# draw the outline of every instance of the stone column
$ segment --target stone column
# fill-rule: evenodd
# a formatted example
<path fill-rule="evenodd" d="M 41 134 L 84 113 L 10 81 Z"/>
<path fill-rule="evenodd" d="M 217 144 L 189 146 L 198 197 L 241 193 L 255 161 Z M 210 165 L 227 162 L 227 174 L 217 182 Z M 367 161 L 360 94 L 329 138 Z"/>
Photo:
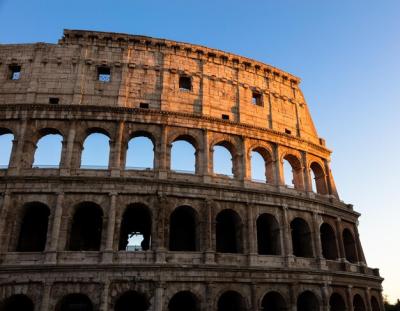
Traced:
<path fill-rule="evenodd" d="M 260 309 L 258 305 L 257 288 L 257 287 L 256 283 L 252 283 L 251 286 L 251 308 L 250 306 L 249 310 L 259 311 Z"/>
<path fill-rule="evenodd" d="M 52 284 L 45 282 L 44 285 L 42 294 L 42 298 L 40 306 L 40 311 L 46 311 L 50 310 L 49 305 L 50 300 L 50 296 Z"/>
<path fill-rule="evenodd" d="M 214 222 L 213 218 L 215 206 L 215 202 L 211 199 L 206 199 L 205 202 L 206 212 L 205 231 L 205 244 L 204 263 L 207 264 L 215 264 L 215 250 L 213 246 L 214 226 Z"/>
<path fill-rule="evenodd" d="M 283 164 L 280 159 L 279 151 L 279 147 L 278 145 L 274 145 L 273 152 L 274 154 L 273 159 L 274 157 L 274 162 L 275 180 L 275 184 L 279 186 L 284 186 L 285 182 L 284 183 L 283 168 Z"/>
<path fill-rule="evenodd" d="M 333 196 L 339 199 L 338 193 L 335 185 L 331 170 L 330 169 L 329 165 L 328 160 L 324 160 L 325 170 L 326 179 L 327 183 L 328 193 Z"/>
<path fill-rule="evenodd" d="M 209 282 L 206 285 L 206 294 L 204 306 L 203 305 L 202 311 L 207 311 L 214 310 L 213 302 L 214 284 L 215 283 Z"/>
<path fill-rule="evenodd" d="M 70 174 L 69 170 L 71 169 L 72 165 L 72 159 L 74 146 L 74 142 L 76 133 L 75 126 L 75 122 L 72 122 L 70 127 L 66 144 L 66 149 L 64 153 L 63 151 L 63 156 L 61 168 L 61 172 L 59 172 L 63 175 L 68 175 Z"/>
<path fill-rule="evenodd" d="M 105 248 L 103 254 L 103 263 L 111 263 L 113 260 L 113 249 L 114 237 L 115 229 L 116 207 L 116 202 L 118 193 L 113 192 L 109 194 L 110 198 L 110 207 L 108 215 L 107 228 L 106 239 L 106 243 Z"/>
<path fill-rule="evenodd" d="M 366 262 L 360 239 L 359 232 L 358 233 L 358 228 L 357 223 L 354 227 L 354 230 L 355 238 L 358 262 L 361 264 L 366 265 Z"/>
<path fill-rule="evenodd" d="M 252 206 L 248 203 L 246 207 L 247 209 L 247 223 L 248 231 L 247 229 L 248 235 L 247 237 L 248 241 L 248 264 L 253 266 L 256 262 L 257 258 L 257 252 L 256 248 L 257 242 L 257 235 L 255 234 L 254 225 L 254 218 Z"/>
<path fill-rule="evenodd" d="M 366 307 L 367 311 L 372 311 L 371 296 L 370 287 L 368 287 L 365 289 L 365 293 Z"/>
<path fill-rule="evenodd" d="M 103 291 L 101 297 L 100 307 L 100 311 L 109 311 L 108 305 L 109 303 L 109 295 L 110 281 L 108 280 L 107 279 L 104 283 L 103 287 Z"/>
<path fill-rule="evenodd" d="M 164 290 L 166 285 L 162 282 L 158 282 L 155 290 L 154 305 L 154 311 L 163 311 L 163 302 Z"/>
<path fill-rule="evenodd" d="M 5 239 L 6 238 L 5 225 L 8 220 L 8 216 L 9 210 L 11 203 L 11 193 L 7 190 L 3 195 L 3 199 L 2 206 L 0 212 L 0 254 L 2 257 L 2 253 L 6 252 L 8 247 L 6 242 Z"/>
<path fill-rule="evenodd" d="M 155 263 L 160 264 L 165 263 L 165 251 L 166 253 L 165 244 L 165 211 L 168 207 L 169 203 L 168 198 L 163 194 L 158 194 L 157 201 L 157 222 L 156 224 L 158 231 L 156 231 L 155 242 L 156 246 L 155 253 Z"/>
<path fill-rule="evenodd" d="M 313 212 L 313 237 L 315 248 L 315 255 L 317 259 L 320 269 L 327 269 L 325 259 L 322 252 L 322 247 L 320 233 L 320 224 L 321 226 L 320 216 L 315 212 Z"/>
<path fill-rule="evenodd" d="M 339 259 L 342 261 L 344 261 L 346 257 L 343 240 L 343 236 L 342 234 L 343 230 L 342 226 L 341 219 L 342 218 L 338 217 L 335 222 L 336 226 L 336 232 L 338 247 L 338 251 Z"/>
<path fill-rule="evenodd" d="M 208 129 L 204 129 L 203 132 L 203 143 L 202 172 L 204 182 L 208 182 L 209 180 L 209 175 L 213 175 L 213 154 L 212 150 L 209 145 Z"/>
<path fill-rule="evenodd" d="M 110 159 L 109 167 L 111 170 L 111 176 L 115 177 L 119 177 L 120 176 L 121 164 L 121 155 L 122 149 L 121 151 L 123 133 L 124 129 L 124 122 L 119 122 L 117 127 L 116 134 L 114 138 L 113 144 L 111 144 L 110 153 L 111 154 Z"/>
<path fill-rule="evenodd" d="M 243 141 L 243 154 L 242 158 L 243 168 L 243 176 L 244 180 L 248 180 L 250 181 L 252 180 L 251 169 L 251 152 L 249 149 L 248 143 L 247 139 L 243 137 L 242 139 Z"/>
<path fill-rule="evenodd" d="M 321 288 L 322 302 L 323 300 L 322 310 L 324 311 L 328 311 L 330 310 L 329 301 L 329 288 L 328 284 L 325 283 Z"/>
<path fill-rule="evenodd" d="M 297 311 L 297 303 L 298 285 L 296 284 L 290 284 L 289 291 L 290 299 L 289 304 L 287 310 L 290 311 Z"/>
<path fill-rule="evenodd" d="M 64 193 L 60 192 L 57 196 L 56 206 L 55 208 L 51 232 L 51 237 L 50 244 L 46 253 L 46 263 L 51 264 L 56 264 L 57 262 L 57 254 L 58 246 L 60 231 L 61 223 L 63 212 Z"/>
<path fill-rule="evenodd" d="M 346 289 L 346 297 L 348 310 L 353 310 L 353 303 L 352 286 L 350 285 L 348 285 Z"/>
<path fill-rule="evenodd" d="M 162 125 L 161 135 L 160 137 L 158 157 L 159 160 L 157 169 L 158 169 L 160 179 L 163 179 L 167 178 L 167 171 L 169 168 L 167 161 L 167 134 L 168 128 L 164 125 Z"/>
<path fill-rule="evenodd" d="M 306 152 L 303 152 L 301 153 L 302 157 L 301 161 L 302 161 L 303 172 L 304 186 L 304 190 L 308 192 L 312 192 L 312 183 L 310 171 L 308 167 L 308 157 Z"/>
<path fill-rule="evenodd" d="M 283 205 L 282 210 L 283 228 L 282 233 L 283 231 L 283 254 L 286 258 L 286 264 L 289 266 L 293 259 L 293 255 L 292 242 L 290 225 L 288 219 L 288 207 Z"/>
<path fill-rule="evenodd" d="M 25 119 L 21 121 L 20 128 L 17 139 L 14 139 L 13 144 L 12 152 L 10 158 L 9 165 L 8 174 L 12 175 L 16 175 L 18 174 L 20 169 L 21 169 L 21 160 L 23 155 L 23 151 L 25 139 L 25 135 L 28 121 Z"/>

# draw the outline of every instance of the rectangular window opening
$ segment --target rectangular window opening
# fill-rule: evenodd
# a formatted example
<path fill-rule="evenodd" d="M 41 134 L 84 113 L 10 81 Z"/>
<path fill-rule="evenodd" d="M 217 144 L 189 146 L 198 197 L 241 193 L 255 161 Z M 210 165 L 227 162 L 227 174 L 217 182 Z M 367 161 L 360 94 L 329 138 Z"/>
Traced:
<path fill-rule="evenodd" d="M 222 115 L 222 119 L 225 120 L 229 120 L 229 115 L 223 114 Z"/>
<path fill-rule="evenodd" d="M 179 77 L 179 89 L 185 91 L 191 91 L 192 89 L 192 82 L 190 77 L 182 75 L 182 76 Z"/>
<path fill-rule="evenodd" d="M 263 106 L 262 98 L 262 94 L 258 92 L 254 91 L 252 93 L 252 104 L 259 106 Z"/>
<path fill-rule="evenodd" d="M 57 97 L 50 97 L 49 100 L 49 104 L 59 104 L 59 98 Z"/>
<path fill-rule="evenodd" d="M 13 80 L 19 80 L 21 76 L 21 66 L 17 65 L 11 65 L 9 66 L 10 72 L 10 79 Z"/>
<path fill-rule="evenodd" d="M 287 129 L 285 129 L 285 133 L 290 135 L 291 134 L 291 130 Z"/>
<path fill-rule="evenodd" d="M 111 78 L 111 71 L 109 67 L 103 66 L 97 68 L 98 77 L 98 81 L 105 82 L 110 82 Z"/>
<path fill-rule="evenodd" d="M 149 104 L 147 103 L 140 103 L 139 107 L 143 109 L 149 109 Z"/>

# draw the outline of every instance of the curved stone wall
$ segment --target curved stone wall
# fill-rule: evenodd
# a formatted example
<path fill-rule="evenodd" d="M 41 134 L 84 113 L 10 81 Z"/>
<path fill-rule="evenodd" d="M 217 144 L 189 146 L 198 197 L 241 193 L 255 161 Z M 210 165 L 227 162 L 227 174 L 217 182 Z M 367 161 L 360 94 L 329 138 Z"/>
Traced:
<path fill-rule="evenodd" d="M 367 267 L 357 229 L 359 214 L 339 199 L 329 166 L 330 153 L 322 139 L 318 137 L 299 87 L 299 79 L 276 68 L 231 54 L 194 45 L 138 36 L 67 30 L 58 44 L 0 45 L 0 135 L 10 133 L 14 135 L 9 165 L 0 169 L 0 310 L 70 310 L 77 306 L 83 310 L 122 310 L 134 304 L 139 310 L 264 310 L 269 309 L 326 310 L 383 310 L 379 270 Z M 110 139 L 109 167 L 84 167 L 81 160 L 84 142 L 91 133 L 102 133 Z M 143 171 L 126 167 L 127 142 L 138 136 L 150 137 L 154 148 L 154 167 Z M 34 166 L 34 157 L 39 139 L 55 132 L 63 137 L 59 167 Z M 171 145 L 178 140 L 188 141 L 195 149 L 195 171 L 190 173 L 171 170 Z M 215 145 L 227 148 L 232 155 L 233 175 L 227 176 L 214 173 L 213 154 Z M 251 151 L 257 151 L 265 161 L 266 183 L 251 180 Z M 285 185 L 283 167 L 284 159 L 292 166 L 294 188 Z M 127 246 L 128 233 L 142 233 L 144 241 L 133 250 Z M 311 171 L 316 179 L 314 192 Z"/>

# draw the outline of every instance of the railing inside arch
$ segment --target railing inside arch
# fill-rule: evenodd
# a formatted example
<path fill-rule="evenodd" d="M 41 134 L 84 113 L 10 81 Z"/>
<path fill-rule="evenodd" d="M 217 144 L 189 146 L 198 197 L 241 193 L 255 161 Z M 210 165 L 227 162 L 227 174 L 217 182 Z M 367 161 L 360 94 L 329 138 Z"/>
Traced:
<path fill-rule="evenodd" d="M 58 169 L 61 167 L 58 165 L 35 165 L 33 166 L 32 167 L 32 168 L 37 169 Z"/>
<path fill-rule="evenodd" d="M 79 169 L 95 170 L 108 170 L 109 168 L 108 166 L 104 166 L 88 165 L 83 165 L 79 167 L 81 168 Z"/>

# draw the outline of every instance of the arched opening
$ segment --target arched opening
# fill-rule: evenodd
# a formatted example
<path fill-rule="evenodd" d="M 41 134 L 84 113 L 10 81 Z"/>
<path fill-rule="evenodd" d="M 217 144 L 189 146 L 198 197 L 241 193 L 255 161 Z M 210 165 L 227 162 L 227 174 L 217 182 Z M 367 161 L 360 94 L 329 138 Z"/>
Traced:
<path fill-rule="evenodd" d="M 330 311 L 346 311 L 346 305 L 344 300 L 341 295 L 337 293 L 333 293 L 330 298 L 329 303 Z"/>
<path fill-rule="evenodd" d="M 234 291 L 227 291 L 221 295 L 218 301 L 218 311 L 245 311 L 246 309 L 246 304 L 244 298 L 238 292 Z"/>
<path fill-rule="evenodd" d="M 3 301 L 0 305 L 0 311 L 34 311 L 34 305 L 31 299 L 26 296 L 27 295 L 21 294 L 17 294 L 4 299 Z"/>
<path fill-rule="evenodd" d="M 372 296 L 371 299 L 371 305 L 372 311 L 380 311 L 380 309 L 381 309 L 378 301 L 376 297 L 374 296 Z"/>
<path fill-rule="evenodd" d="M 274 180 L 273 161 L 269 151 L 261 147 L 257 147 L 252 150 L 250 155 L 251 159 L 251 177 L 253 181 L 272 183 Z"/>
<path fill-rule="evenodd" d="M 130 139 L 127 146 L 125 169 L 154 169 L 154 144 L 151 138 L 147 136 L 139 135 Z"/>
<path fill-rule="evenodd" d="M 135 291 L 128 291 L 121 295 L 116 302 L 114 310 L 117 311 L 133 311 L 131 310 L 140 311 L 145 311 L 149 309 L 150 304 L 147 298 L 142 294 Z"/>
<path fill-rule="evenodd" d="M 187 139 L 179 138 L 172 143 L 171 150 L 171 169 L 178 172 L 195 173 L 196 171 L 196 150 L 195 145 L 191 141 Z"/>
<path fill-rule="evenodd" d="M 362 297 L 358 294 L 356 294 L 353 299 L 353 311 L 366 311 L 366 309 L 364 301 Z"/>
<path fill-rule="evenodd" d="M 93 306 L 91 301 L 86 295 L 77 293 L 75 294 L 70 294 L 62 298 L 60 302 L 58 303 L 56 307 L 56 311 L 93 311 Z"/>
<path fill-rule="evenodd" d="M 16 249 L 17 252 L 40 252 L 44 251 L 46 244 L 48 224 L 48 220 L 50 212 L 48 207 L 41 203 L 35 202 L 27 204 L 24 208 L 25 212 L 22 218 L 17 248 Z"/>
<path fill-rule="evenodd" d="M 314 293 L 310 291 L 305 291 L 299 295 L 297 301 L 297 311 L 315 311 L 319 310 L 319 305 L 318 300 Z"/>
<path fill-rule="evenodd" d="M 198 245 L 197 230 L 198 226 L 197 221 L 197 217 L 196 213 L 194 209 L 188 206 L 183 206 L 175 209 L 170 217 L 170 230 L 169 249 L 172 251 L 194 251 L 198 250 Z"/>
<path fill-rule="evenodd" d="M 226 209 L 220 212 L 219 212 L 216 218 L 216 251 L 223 253 L 239 253 L 243 252 L 242 245 L 242 222 L 240 216 L 234 211 L 230 209 Z"/>
<path fill-rule="evenodd" d="M 171 311 L 198 311 L 200 310 L 198 301 L 194 294 L 188 291 L 182 291 L 177 293 L 176 293 L 171 299 L 168 305 L 168 310 Z"/>
<path fill-rule="evenodd" d="M 283 161 L 283 166 L 284 182 L 286 186 L 295 188 L 296 189 L 303 189 L 303 180 L 302 169 L 301 164 L 298 158 L 293 155 L 289 154 L 288 154 L 284 156 Z"/>
<path fill-rule="evenodd" d="M 0 169 L 3 168 L 8 168 L 10 161 L 12 151 L 14 136 L 11 132 L 5 129 L 0 129 L 0 151 L 1 149 L 0 156 Z"/>
<path fill-rule="evenodd" d="M 108 136 L 103 133 L 99 132 L 94 132 L 87 136 L 84 142 L 81 160 L 81 168 L 88 169 L 107 169 L 109 164 L 110 144 L 110 140 Z"/>
<path fill-rule="evenodd" d="M 321 165 L 316 162 L 312 162 L 310 166 L 311 175 L 312 179 L 312 191 L 323 195 L 328 193 L 326 184 L 325 173 Z"/>
<path fill-rule="evenodd" d="M 292 241 L 293 255 L 299 257 L 313 257 L 313 253 L 311 239 L 312 239 L 311 232 L 308 225 L 306 221 L 300 218 L 295 218 L 290 224 Z"/>
<path fill-rule="evenodd" d="M 55 130 L 46 131 L 46 134 L 39 139 L 36 145 L 36 150 L 34 155 L 34 159 L 32 167 L 39 168 L 55 167 L 59 167 L 61 158 L 63 137 Z"/>
<path fill-rule="evenodd" d="M 343 232 L 343 239 L 345 254 L 347 260 L 352 263 L 356 263 L 358 261 L 356 247 L 356 243 L 353 235 L 350 231 L 349 229 L 344 229 Z"/>
<path fill-rule="evenodd" d="M 279 225 L 276 219 L 273 215 L 269 214 L 261 214 L 257 219 L 256 226 L 257 224 L 257 234 L 258 254 L 263 255 L 281 255 L 280 236 L 280 232 Z"/>
<path fill-rule="evenodd" d="M 262 309 L 262 310 L 269 311 L 282 311 L 287 310 L 286 302 L 280 293 L 274 291 L 267 293 L 263 298 L 261 303 Z"/>
<path fill-rule="evenodd" d="M 149 210 L 145 205 L 139 204 L 133 204 L 128 206 L 123 215 L 121 223 L 119 245 L 119 250 L 134 251 L 145 251 L 150 249 L 151 243 L 151 214 Z"/>
<path fill-rule="evenodd" d="M 233 177 L 235 173 L 234 170 L 234 162 L 232 153 L 230 150 L 231 145 L 225 142 L 222 142 L 215 145 L 214 144 L 213 151 L 213 170 L 214 174 L 223 175 L 231 177 Z"/>
<path fill-rule="evenodd" d="M 336 241 L 336 237 L 335 233 L 333 229 L 329 224 L 325 223 L 323 223 L 320 228 L 320 236 L 322 249 L 322 253 L 324 258 L 330 260 L 334 260 L 338 258 L 338 254 Z"/>
<path fill-rule="evenodd" d="M 101 208 L 97 204 L 90 202 L 85 202 L 80 204 L 79 204 L 77 208 L 73 217 L 70 234 L 69 249 L 71 251 L 99 251 L 101 242 L 102 225 L 103 217 L 103 213 Z"/>

